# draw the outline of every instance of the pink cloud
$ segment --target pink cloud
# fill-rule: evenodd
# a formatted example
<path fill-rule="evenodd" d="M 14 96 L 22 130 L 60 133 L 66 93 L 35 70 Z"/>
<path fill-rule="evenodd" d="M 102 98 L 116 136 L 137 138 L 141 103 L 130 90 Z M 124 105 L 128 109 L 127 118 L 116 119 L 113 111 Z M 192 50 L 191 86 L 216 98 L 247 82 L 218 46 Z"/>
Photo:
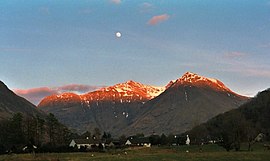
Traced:
<path fill-rule="evenodd" d="M 236 63 L 232 64 L 231 63 L 231 67 L 226 69 L 225 68 L 217 70 L 220 72 L 227 72 L 238 73 L 236 74 L 246 76 L 253 77 L 266 78 L 270 78 L 270 72 L 269 67 L 263 66 L 265 67 L 261 67 L 247 66 L 245 64 L 241 63 L 235 64 Z M 247 62 L 246 62 L 246 64 L 252 64 Z"/>
<path fill-rule="evenodd" d="M 170 16 L 167 14 L 163 14 L 161 15 L 153 16 L 148 22 L 149 25 L 156 25 L 164 21 L 168 20 Z"/>
<path fill-rule="evenodd" d="M 26 99 L 32 103 L 37 105 L 41 100 L 42 99 L 47 96 L 55 94 L 59 94 L 59 92 L 57 90 L 46 87 L 41 87 L 39 88 L 35 88 L 23 90 L 24 89 L 15 89 L 14 92 L 18 95 L 25 98 Z"/>
<path fill-rule="evenodd" d="M 32 103 L 36 105 L 45 97 L 56 94 L 62 94 L 60 93 L 70 92 L 80 94 L 96 90 L 101 88 L 105 86 L 94 86 L 75 84 L 71 84 L 69 85 L 68 85 L 57 87 L 48 88 L 50 87 L 44 87 L 28 89 L 17 89 L 13 90 L 16 94 L 22 97 L 23 97 Z"/>
<path fill-rule="evenodd" d="M 149 8 L 153 7 L 153 4 L 145 2 L 143 4 L 142 2 L 142 6 L 146 8 Z"/>
<path fill-rule="evenodd" d="M 251 76 L 262 77 L 266 78 L 270 78 L 270 71 L 265 69 L 246 69 L 246 71 L 245 71 L 247 75 Z"/>
<path fill-rule="evenodd" d="M 120 4 L 121 2 L 121 0 L 109 0 L 113 3 L 116 4 Z"/>
<path fill-rule="evenodd" d="M 246 53 L 241 52 L 237 52 L 233 51 L 235 52 L 229 52 L 224 54 L 225 59 L 226 58 L 231 58 L 229 59 L 244 57 L 248 54 Z"/>

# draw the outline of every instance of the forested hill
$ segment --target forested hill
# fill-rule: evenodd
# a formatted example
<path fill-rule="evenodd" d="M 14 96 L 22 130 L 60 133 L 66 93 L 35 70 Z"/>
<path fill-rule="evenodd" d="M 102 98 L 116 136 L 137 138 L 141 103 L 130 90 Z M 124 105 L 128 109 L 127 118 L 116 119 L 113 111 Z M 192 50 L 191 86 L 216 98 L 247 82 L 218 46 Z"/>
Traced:
<path fill-rule="evenodd" d="M 217 116 L 211 119 L 205 123 L 198 126 L 187 132 L 190 136 L 193 141 L 200 142 L 208 140 L 218 140 L 223 142 L 224 147 L 227 146 L 227 150 L 238 144 L 240 145 L 241 142 L 252 142 L 259 133 L 263 133 L 265 136 L 265 140 L 269 140 L 270 136 L 270 89 L 265 90 L 259 93 L 252 99 L 238 108 Z M 229 144 L 225 145 L 224 144 Z"/>

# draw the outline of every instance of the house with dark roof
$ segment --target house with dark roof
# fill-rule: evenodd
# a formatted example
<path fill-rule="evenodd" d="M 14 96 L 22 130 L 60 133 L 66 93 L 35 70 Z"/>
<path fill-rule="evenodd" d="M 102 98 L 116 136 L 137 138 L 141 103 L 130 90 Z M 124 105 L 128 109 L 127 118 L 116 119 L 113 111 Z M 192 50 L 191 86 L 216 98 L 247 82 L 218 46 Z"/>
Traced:
<path fill-rule="evenodd" d="M 125 145 L 130 146 L 140 146 L 147 147 L 151 147 L 151 144 L 148 137 L 140 137 L 132 136 L 126 139 L 128 140 L 125 142 Z"/>
<path fill-rule="evenodd" d="M 112 148 L 117 148 L 121 147 L 121 144 L 119 140 L 109 140 L 111 141 L 106 141 L 105 143 L 105 147 Z"/>

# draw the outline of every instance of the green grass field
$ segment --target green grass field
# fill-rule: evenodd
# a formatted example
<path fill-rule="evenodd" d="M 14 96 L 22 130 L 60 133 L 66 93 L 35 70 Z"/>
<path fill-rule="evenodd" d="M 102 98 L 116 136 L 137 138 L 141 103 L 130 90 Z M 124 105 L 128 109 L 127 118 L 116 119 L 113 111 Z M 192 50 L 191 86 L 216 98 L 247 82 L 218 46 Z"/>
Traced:
<path fill-rule="evenodd" d="M 115 151 L 111 151 L 104 153 L 93 153 L 89 152 L 85 153 L 55 153 L 35 154 L 37 155 L 29 154 L 24 154 L 0 155 L 0 161 L 120 161 L 124 160 L 135 161 L 177 161 L 175 160 L 184 161 L 270 161 L 270 150 L 264 150 L 263 145 L 257 145 L 253 147 L 254 150 L 250 152 L 243 150 L 246 148 L 242 147 L 243 151 L 238 152 L 230 151 L 232 152 L 227 152 L 222 148 L 216 145 L 208 145 L 203 147 L 203 151 L 201 153 L 198 146 L 192 146 L 168 147 L 160 147 L 128 149 L 121 151 L 122 150 Z M 188 150 L 190 152 L 185 152 Z"/>

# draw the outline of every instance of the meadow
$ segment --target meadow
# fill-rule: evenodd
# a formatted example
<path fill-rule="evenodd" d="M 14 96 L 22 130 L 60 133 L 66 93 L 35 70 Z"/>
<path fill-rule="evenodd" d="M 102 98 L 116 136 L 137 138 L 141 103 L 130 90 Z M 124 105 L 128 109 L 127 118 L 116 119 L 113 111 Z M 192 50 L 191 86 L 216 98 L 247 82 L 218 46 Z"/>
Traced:
<path fill-rule="evenodd" d="M 167 147 L 138 148 L 130 148 L 123 150 L 111 150 L 107 152 L 103 153 L 92 152 L 80 153 L 54 153 L 24 154 L 20 154 L 0 155 L 0 161 L 120 161 L 124 160 L 135 161 L 194 161 L 269 161 L 270 155 L 270 151 L 264 149 L 262 143 L 253 147 L 253 151 L 246 151 L 244 147 L 243 150 L 238 152 L 233 151 L 227 152 L 222 148 L 216 145 L 204 145 L 200 151 L 200 147 L 195 145 L 191 146 Z"/>

